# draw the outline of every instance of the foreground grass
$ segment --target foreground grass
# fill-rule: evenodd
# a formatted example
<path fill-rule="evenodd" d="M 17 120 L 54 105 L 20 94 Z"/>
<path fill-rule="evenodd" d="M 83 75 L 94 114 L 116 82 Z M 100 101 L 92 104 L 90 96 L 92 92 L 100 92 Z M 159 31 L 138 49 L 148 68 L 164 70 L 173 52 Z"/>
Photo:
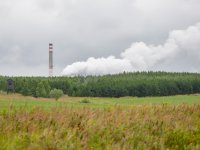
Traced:
<path fill-rule="evenodd" d="M 32 150 L 35 149 L 39 150 L 68 149 L 68 150 L 72 149 L 76 150 L 83 149 L 93 149 L 95 150 L 100 149 L 104 150 L 105 149 L 152 149 L 200 149 L 200 105 L 178 105 L 160 104 L 158 105 L 144 105 L 127 107 L 125 110 L 124 107 L 115 107 L 99 109 L 91 108 L 81 108 L 77 109 L 69 108 L 51 108 L 51 111 L 47 111 L 36 107 L 28 110 L 24 108 L 17 109 L 12 106 L 0 113 L 0 149 L 17 149 L 21 150 L 26 149 Z"/>
<path fill-rule="evenodd" d="M 160 97 L 136 98 L 131 97 L 119 98 L 98 98 L 64 97 L 57 102 L 52 99 L 26 97 L 16 94 L 7 95 L 5 94 L 0 94 L 0 150 L 6 149 L 13 150 L 20 149 L 37 150 L 44 149 L 49 150 L 66 149 L 70 150 L 89 149 L 108 149 L 106 150 L 113 149 L 118 150 L 125 149 L 200 149 L 200 95 L 195 95 Z"/>

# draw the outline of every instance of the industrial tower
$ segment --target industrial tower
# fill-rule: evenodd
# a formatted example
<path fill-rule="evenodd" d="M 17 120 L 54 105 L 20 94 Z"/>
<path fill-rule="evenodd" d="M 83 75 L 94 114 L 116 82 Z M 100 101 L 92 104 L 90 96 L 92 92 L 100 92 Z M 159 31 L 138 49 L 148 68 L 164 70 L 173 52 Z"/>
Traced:
<path fill-rule="evenodd" d="M 49 76 L 52 77 L 53 75 L 53 44 L 51 43 L 49 43 Z"/>

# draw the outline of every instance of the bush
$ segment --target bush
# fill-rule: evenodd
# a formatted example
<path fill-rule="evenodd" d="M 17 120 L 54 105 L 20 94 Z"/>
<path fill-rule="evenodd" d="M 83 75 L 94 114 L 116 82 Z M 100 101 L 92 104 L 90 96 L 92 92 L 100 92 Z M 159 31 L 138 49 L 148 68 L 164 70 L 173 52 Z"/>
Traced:
<path fill-rule="evenodd" d="M 90 103 L 90 101 L 88 99 L 84 99 L 79 102 L 81 103 Z"/>
<path fill-rule="evenodd" d="M 50 91 L 50 97 L 55 99 L 56 100 L 57 100 L 64 95 L 62 90 L 58 89 L 54 89 Z"/>

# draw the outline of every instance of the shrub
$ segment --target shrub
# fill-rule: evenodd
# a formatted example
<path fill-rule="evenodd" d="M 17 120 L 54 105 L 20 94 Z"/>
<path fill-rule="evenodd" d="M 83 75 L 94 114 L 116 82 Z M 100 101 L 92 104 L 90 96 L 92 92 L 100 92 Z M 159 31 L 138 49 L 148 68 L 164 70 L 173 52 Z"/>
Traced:
<path fill-rule="evenodd" d="M 90 101 L 88 99 L 84 99 L 79 102 L 81 103 L 90 103 Z"/>
<path fill-rule="evenodd" d="M 50 97 L 55 99 L 56 100 L 57 100 L 64 95 L 62 90 L 58 89 L 54 89 L 50 91 Z"/>

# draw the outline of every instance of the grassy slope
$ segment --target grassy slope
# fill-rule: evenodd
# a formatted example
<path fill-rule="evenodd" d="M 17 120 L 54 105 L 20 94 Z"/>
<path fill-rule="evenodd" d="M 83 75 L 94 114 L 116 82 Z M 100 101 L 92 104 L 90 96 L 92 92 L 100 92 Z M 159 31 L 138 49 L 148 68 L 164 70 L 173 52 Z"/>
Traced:
<path fill-rule="evenodd" d="M 153 97 L 139 98 L 133 97 L 113 98 L 92 98 L 72 97 L 63 96 L 58 102 L 52 99 L 38 98 L 28 97 L 22 96 L 18 94 L 14 94 L 8 95 L 4 94 L 0 94 L 0 109 L 5 109 L 11 106 L 11 105 L 17 107 L 25 107 L 29 108 L 32 107 L 36 107 L 49 108 L 57 106 L 70 107 L 83 107 L 88 106 L 97 108 L 101 108 L 113 106 L 129 106 L 133 105 L 150 104 L 161 104 L 165 103 L 172 104 L 184 104 L 182 103 L 191 104 L 200 104 L 200 95 L 191 95 L 179 96 L 159 97 Z M 82 100 L 86 99 L 90 101 L 91 102 L 86 104 L 84 103 L 80 103 L 81 99 Z"/>

